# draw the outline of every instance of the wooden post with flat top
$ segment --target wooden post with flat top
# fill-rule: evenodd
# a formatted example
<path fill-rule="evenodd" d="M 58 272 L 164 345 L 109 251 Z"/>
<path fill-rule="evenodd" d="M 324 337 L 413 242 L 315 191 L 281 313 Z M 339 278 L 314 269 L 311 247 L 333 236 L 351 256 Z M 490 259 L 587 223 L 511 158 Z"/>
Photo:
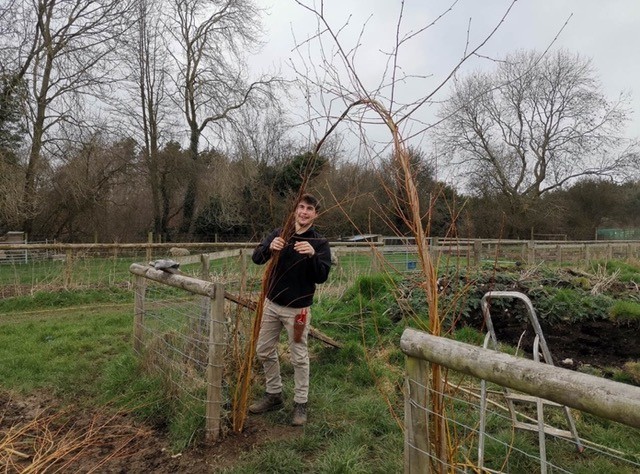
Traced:
<path fill-rule="evenodd" d="M 215 282 L 209 308 L 209 344 L 207 374 L 206 429 L 206 438 L 208 442 L 214 442 L 218 440 L 221 433 L 222 388 L 222 383 L 225 347 L 224 348 L 225 334 L 225 323 L 224 308 L 225 294 L 224 285 Z"/>

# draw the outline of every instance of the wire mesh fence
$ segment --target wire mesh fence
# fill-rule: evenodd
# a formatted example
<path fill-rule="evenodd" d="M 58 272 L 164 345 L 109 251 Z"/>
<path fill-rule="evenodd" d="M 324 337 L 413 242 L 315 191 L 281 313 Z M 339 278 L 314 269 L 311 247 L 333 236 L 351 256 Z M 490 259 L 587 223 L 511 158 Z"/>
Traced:
<path fill-rule="evenodd" d="M 237 353 L 232 350 L 241 347 L 237 338 L 247 330 L 240 330 L 242 318 L 237 312 L 233 318 L 231 305 L 225 305 L 225 292 L 224 285 L 177 274 L 167 273 L 149 266 L 133 264 L 130 269 L 135 276 L 135 296 L 134 349 L 138 354 L 145 372 L 160 379 L 166 398 L 176 404 L 181 417 L 197 421 L 204 418 L 207 439 L 214 441 L 224 434 L 226 427 L 225 422 L 230 405 L 233 382 L 230 377 L 234 370 Z M 247 325 L 251 318 L 246 317 Z"/>
<path fill-rule="evenodd" d="M 637 413 L 640 402 L 640 389 L 585 374 L 566 375 L 567 370 L 529 361 L 525 362 L 543 367 L 548 380 L 550 371 L 558 371 L 557 379 L 550 381 L 547 388 L 535 375 L 536 366 L 520 366 L 519 358 L 503 354 L 504 358 L 494 363 L 488 360 L 495 351 L 477 349 L 476 360 L 471 360 L 468 353 L 456 353 L 461 343 L 437 343 L 435 336 L 426 336 L 421 342 L 428 341 L 437 344 L 426 351 L 420 343 L 408 343 L 403 334 L 403 349 L 409 356 L 405 398 L 406 427 L 405 446 L 405 472 L 429 472 L 588 473 L 640 473 L 640 420 Z M 431 353 L 436 350 L 440 353 L 438 364 L 450 359 L 452 367 L 468 366 L 469 370 L 459 371 L 449 370 L 441 390 L 435 390 L 429 374 Z M 505 389 L 505 385 L 491 383 L 484 395 L 476 372 L 483 372 L 487 378 L 494 377 L 493 370 L 501 372 L 510 385 L 518 385 L 518 379 L 532 381 L 527 392 Z M 446 450 L 437 451 L 434 425 L 443 418 L 447 428 Z M 577 431 L 577 438 L 571 434 L 563 410 L 570 403 L 590 410 L 571 408 Z M 564 405 L 542 398 L 541 392 L 551 399 L 554 387 Z M 442 401 L 443 410 L 433 410 L 435 399 Z M 469 376 L 468 372 L 475 372 L 477 376 Z M 508 406 L 513 403 L 515 411 Z"/>
<path fill-rule="evenodd" d="M 562 473 L 588 472 L 593 473 L 640 473 L 640 433 L 622 424 L 575 411 L 582 450 L 578 450 L 572 438 L 557 435 L 552 426 L 563 426 L 563 420 L 559 407 L 546 408 L 545 455 L 541 457 L 538 432 L 514 427 L 501 390 L 497 389 L 491 393 L 486 411 L 487 423 L 484 432 L 481 436 L 479 416 L 482 409 L 478 385 L 469 379 L 461 379 L 454 383 L 447 383 L 445 392 L 440 392 L 447 408 L 445 417 L 450 434 L 451 458 L 445 460 L 439 459 L 430 451 L 409 442 L 407 449 L 417 450 L 430 461 L 430 465 L 446 467 L 445 472 L 473 473 L 478 472 L 529 473 L 535 472 Z M 519 406 L 518 419 L 530 423 L 537 423 L 535 405 Z M 438 416 L 427 406 L 413 404 L 415 408 L 422 411 L 424 418 Z M 480 437 L 484 437 L 483 459 L 480 463 L 479 442 Z M 458 378 L 460 374 L 450 373 L 450 378 Z M 437 396 L 432 391 L 430 397 Z"/>
<path fill-rule="evenodd" d="M 133 262 L 147 262 L 160 258 L 174 258 L 179 261 L 185 261 L 184 271 L 196 273 L 201 272 L 200 255 L 216 252 L 231 245 L 238 254 L 243 247 L 242 244 L 205 244 L 191 244 L 191 250 L 173 247 L 163 244 L 56 244 L 0 245 L 0 287 L 0 297 L 8 297 L 32 294 L 41 291 L 52 291 L 82 289 L 127 287 L 130 282 L 129 266 Z M 238 267 L 232 258 L 224 262 L 212 263 L 212 270 L 220 274 L 225 273 L 229 274 L 229 267 Z M 178 250 L 190 255 L 175 256 L 171 253 Z"/>
<path fill-rule="evenodd" d="M 222 280 L 246 273 L 249 284 L 260 271 L 252 265 L 241 266 L 256 243 L 210 243 L 170 244 L 141 243 L 137 244 L 59 244 L 37 243 L 8 245 L 0 243 L 0 297 L 18 296 L 41 291 L 127 286 L 130 280 L 128 269 L 131 262 L 147 262 L 160 258 L 172 258 L 180 262 L 184 271 L 199 275 L 203 267 L 200 256 L 233 252 L 233 255 L 211 261 L 210 271 Z M 556 243 L 524 241 L 496 241 L 436 239 L 430 248 L 436 258 L 474 265 L 486 261 L 510 261 L 534 264 L 542 262 L 571 262 L 604 259 L 640 259 L 640 242 L 568 242 Z M 403 245 L 351 244 L 341 242 L 332 244 L 335 265 L 330 276 L 333 282 L 352 280 L 354 276 L 380 272 L 409 273 L 421 271 L 415 245 Z M 245 253 L 240 259 L 240 251 Z"/>
<path fill-rule="evenodd" d="M 209 357 L 216 345 L 211 343 L 210 301 L 207 296 L 149 281 L 145 290 L 143 363 L 165 381 L 167 389 L 173 398 L 185 400 L 185 409 L 190 416 L 208 418 L 207 409 L 211 410 L 210 390 L 216 389 L 222 395 L 216 403 L 219 411 L 225 414 L 233 381 L 227 376 L 241 361 L 240 348 L 244 347 L 251 322 L 252 311 L 228 302 L 224 309 L 224 329 L 215 332 L 224 334 L 224 354 L 221 362 L 211 363 Z M 131 261 L 148 262 L 150 258 L 167 256 L 169 248 L 155 248 L 126 246 L 68 247 L 51 255 L 59 256 L 40 260 L 28 258 L 26 263 L 0 264 L 0 288 L 3 296 L 32 293 L 44 289 L 132 286 L 130 268 Z M 576 456 L 579 461 L 577 471 L 604 472 L 640 472 L 637 450 L 628 447 L 627 439 L 640 446 L 638 433 L 622 424 L 584 413 L 578 417 L 580 434 L 592 433 L 592 441 L 608 447 L 602 448 L 586 442 L 586 454 L 564 454 L 571 451 L 571 441 L 550 435 L 548 460 L 550 472 L 565 472 L 564 457 Z M 241 248 L 228 252 L 202 253 L 216 248 L 199 248 L 189 256 L 173 257 L 183 262 L 180 268 L 185 275 L 201 277 L 204 282 L 224 284 L 227 291 L 254 301 L 259 291 L 262 267 L 247 264 L 249 251 Z M 405 272 L 419 271 L 414 251 L 409 246 L 389 252 L 370 247 L 335 249 L 335 264 L 329 281 L 318 289 L 319 296 L 338 296 L 360 276 L 384 271 Z M 513 422 L 498 410 L 487 414 L 485 459 L 488 467 L 505 472 L 528 472 L 520 467 L 541 464 L 540 456 L 535 454 L 537 435 L 513 428 Z M 457 439 L 465 441 L 456 444 L 456 469 L 477 469 L 477 416 L 477 403 L 470 394 L 476 389 L 458 384 L 455 392 L 449 387 L 443 394 L 457 413 L 468 412 L 457 426 L 457 418 L 450 421 Z M 206 378 L 211 371 L 220 371 L 224 374 L 217 384 Z M 490 428 L 503 425 L 508 427 L 493 433 Z M 560 453 L 561 462 L 553 458 L 556 451 Z M 500 402 L 491 398 L 490 407 Z"/>
<path fill-rule="evenodd" d="M 206 400 L 206 370 L 208 365 L 209 341 L 209 304 L 207 298 L 184 291 L 162 286 L 160 283 L 151 282 L 147 285 L 144 306 L 144 317 L 141 323 L 139 355 L 147 373 L 159 375 L 163 380 L 166 391 L 180 398 L 184 395 L 198 402 L 204 407 Z M 219 330 L 227 330 L 223 326 Z"/>
<path fill-rule="evenodd" d="M 134 275 L 135 304 L 134 347 L 147 374 L 158 376 L 166 396 L 180 406 L 181 416 L 204 419 L 208 438 L 216 439 L 228 429 L 239 369 L 242 365 L 248 340 L 252 333 L 251 328 L 261 281 L 261 269 L 247 265 L 248 254 L 243 249 L 182 258 L 185 265 L 165 271 L 148 264 L 132 264 L 128 270 Z M 352 277 L 356 272 L 350 273 L 348 264 L 332 283 L 323 286 L 323 292 L 338 292 L 352 282 Z M 311 327 L 309 335 L 331 345 L 338 345 L 332 340 Z"/>

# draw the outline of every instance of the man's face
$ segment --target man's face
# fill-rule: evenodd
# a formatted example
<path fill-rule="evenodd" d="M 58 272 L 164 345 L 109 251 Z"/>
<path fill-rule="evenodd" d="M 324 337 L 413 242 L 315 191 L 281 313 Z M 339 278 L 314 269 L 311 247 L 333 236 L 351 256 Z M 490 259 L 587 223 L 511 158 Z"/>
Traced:
<path fill-rule="evenodd" d="M 307 228 L 311 226 L 317 216 L 317 212 L 314 206 L 308 203 L 302 201 L 297 205 L 296 212 L 296 223 L 298 228 Z"/>

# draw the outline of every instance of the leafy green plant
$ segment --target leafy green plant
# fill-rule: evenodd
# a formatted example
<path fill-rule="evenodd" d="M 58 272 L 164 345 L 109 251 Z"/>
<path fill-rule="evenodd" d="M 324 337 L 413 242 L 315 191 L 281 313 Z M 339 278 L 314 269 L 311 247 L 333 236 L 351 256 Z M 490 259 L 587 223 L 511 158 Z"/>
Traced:
<path fill-rule="evenodd" d="M 569 322 L 574 322 L 588 320 L 606 320 L 608 317 L 608 311 L 612 303 L 612 299 L 605 295 L 592 295 L 579 289 L 567 288 L 549 288 L 545 290 L 546 295 L 538 293 L 532 300 L 533 303 L 539 317 L 551 324 L 562 321 Z"/>

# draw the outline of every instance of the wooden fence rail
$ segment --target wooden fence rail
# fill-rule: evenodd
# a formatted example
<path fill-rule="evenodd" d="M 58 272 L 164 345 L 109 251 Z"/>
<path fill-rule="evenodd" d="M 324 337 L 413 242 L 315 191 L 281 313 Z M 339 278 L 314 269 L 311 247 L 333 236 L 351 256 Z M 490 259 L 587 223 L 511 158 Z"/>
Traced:
<path fill-rule="evenodd" d="M 571 242 L 563 241 L 553 242 L 545 241 L 483 240 L 479 239 L 469 240 L 452 240 L 444 241 L 435 239 L 430 248 L 433 253 L 463 257 L 476 264 L 489 260 L 508 260 L 530 265 L 534 265 L 544 262 L 550 263 L 573 262 L 588 262 L 594 260 L 609 260 L 616 259 L 621 260 L 640 259 L 640 241 L 581 241 Z"/>
<path fill-rule="evenodd" d="M 135 351 L 140 354 L 143 350 L 143 338 L 145 311 L 145 296 L 147 284 L 146 280 L 150 280 L 187 291 L 208 298 L 208 324 L 206 378 L 207 393 L 206 398 L 206 437 L 208 441 L 215 442 L 221 436 L 222 416 L 222 404 L 223 370 L 225 353 L 225 334 L 223 329 L 226 325 L 224 310 L 225 291 L 222 284 L 209 282 L 182 275 L 169 273 L 147 266 L 132 264 L 129 271 L 135 275 L 135 299 L 134 334 L 133 343 Z"/>
<path fill-rule="evenodd" d="M 424 410 L 429 404 L 429 363 L 437 364 L 459 372 L 537 397 L 640 429 L 640 387 L 625 384 L 586 374 L 470 345 L 408 328 L 401 337 L 400 347 L 407 357 L 407 377 L 405 397 L 405 473 L 429 472 L 430 443 L 428 425 L 429 419 Z M 438 460 L 443 464 L 447 460 Z"/>
<path fill-rule="evenodd" d="M 442 239 L 431 237 L 429 249 L 435 254 L 466 258 L 470 263 L 477 264 L 483 261 L 506 260 L 532 265 L 544 262 L 587 262 L 593 260 L 618 260 L 640 259 L 640 241 L 542 241 L 467 239 Z M 166 257 L 172 248 L 179 247 L 198 254 L 226 251 L 234 252 L 243 249 L 254 249 L 256 242 L 201 242 L 199 243 L 139 243 L 63 244 L 14 244 L 0 243 L 0 263 L 26 263 L 31 260 L 29 253 L 50 258 L 81 253 L 92 254 L 122 255 L 128 252 L 145 252 L 148 261 L 159 256 Z M 416 252 L 415 245 L 384 245 L 376 243 L 331 242 L 332 248 L 337 253 L 365 252 L 369 250 L 387 254 Z M 193 263 L 198 257 L 194 255 L 174 258 L 185 263 Z"/>

